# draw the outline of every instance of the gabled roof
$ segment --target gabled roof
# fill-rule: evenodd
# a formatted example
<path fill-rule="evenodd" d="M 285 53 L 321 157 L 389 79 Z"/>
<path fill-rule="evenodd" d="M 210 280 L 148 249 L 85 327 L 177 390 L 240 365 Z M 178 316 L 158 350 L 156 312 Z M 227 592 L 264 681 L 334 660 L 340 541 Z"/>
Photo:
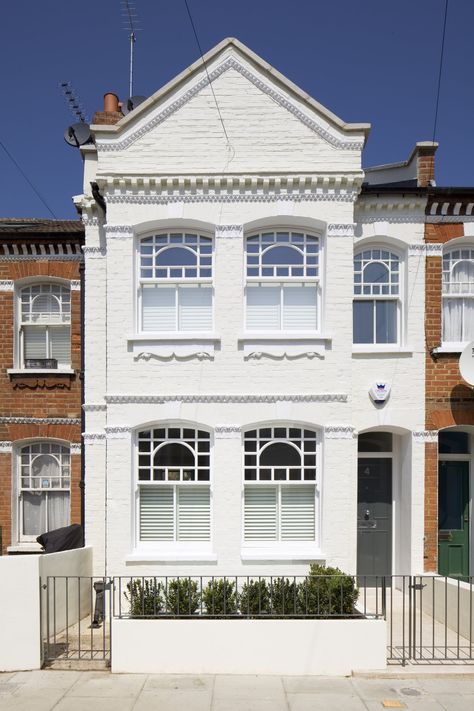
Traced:
<path fill-rule="evenodd" d="M 83 235 L 84 231 L 84 224 L 79 220 L 55 220 L 36 218 L 0 218 L 0 235 L 28 235 L 32 236 L 57 235 Z"/>
<path fill-rule="evenodd" d="M 330 111 L 256 54 L 245 45 L 235 38 L 226 38 L 205 54 L 203 60 L 206 66 L 212 62 L 227 51 L 231 50 L 245 60 L 250 63 L 270 80 L 278 85 L 300 102 L 306 105 L 312 112 L 316 112 L 324 123 L 331 125 L 340 131 L 363 133 L 366 139 L 370 129 L 370 123 L 347 123 Z M 201 57 L 161 88 L 135 109 L 114 125 L 103 125 L 96 124 L 92 126 L 94 132 L 103 136 L 111 137 L 130 127 L 156 104 L 165 100 L 196 74 L 202 72 L 203 66 L 203 61 Z"/>

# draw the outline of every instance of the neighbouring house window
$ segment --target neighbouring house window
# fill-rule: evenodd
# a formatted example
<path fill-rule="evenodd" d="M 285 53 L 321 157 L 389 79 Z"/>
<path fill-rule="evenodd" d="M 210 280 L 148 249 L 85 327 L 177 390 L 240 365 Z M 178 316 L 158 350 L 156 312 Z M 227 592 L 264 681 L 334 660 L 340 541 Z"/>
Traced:
<path fill-rule="evenodd" d="M 198 234 L 188 233 L 168 233 L 155 235 L 141 239 L 139 243 L 139 289 L 141 330 L 145 332 L 176 331 L 211 331 L 213 324 L 213 309 L 212 266 L 213 254 L 212 239 Z"/>
<path fill-rule="evenodd" d="M 37 536 L 48 531 L 69 525 L 70 517 L 70 450 L 68 446 L 47 442 L 29 444 L 22 447 L 18 453 L 18 528 L 20 541 L 35 540 Z"/>
<path fill-rule="evenodd" d="M 244 436 L 245 461 L 244 466 L 244 542 L 267 541 L 314 541 L 316 536 L 316 490 L 318 437 L 316 431 L 284 426 L 282 427 L 265 427 L 246 432 Z"/>
<path fill-rule="evenodd" d="M 474 249 L 455 249 L 443 254 L 443 264 L 442 290 L 443 296 L 443 343 L 466 343 L 474 339 Z"/>
<path fill-rule="evenodd" d="M 399 333 L 401 285 L 400 280 L 401 269 L 399 256 L 385 249 L 374 248 L 358 252 L 354 258 L 354 289 L 353 312 L 353 344 L 394 344 L 399 342 Z"/>
<path fill-rule="evenodd" d="M 320 242 L 318 237 L 301 232 L 281 230 L 283 231 L 267 231 L 248 237 L 246 241 L 246 330 L 251 331 L 319 331 L 320 275 Z"/>
<path fill-rule="evenodd" d="M 58 284 L 48 283 L 32 285 L 22 288 L 19 294 L 19 367 L 41 367 L 41 363 L 37 364 L 38 360 L 53 359 L 52 363 L 48 362 L 47 367 L 70 367 L 71 357 L 71 295 L 70 288 Z"/>
<path fill-rule="evenodd" d="M 138 539 L 143 542 L 156 541 L 160 542 L 199 541 L 210 541 L 210 434 L 205 431 L 173 426 L 174 427 L 160 427 L 139 432 L 138 437 Z"/>

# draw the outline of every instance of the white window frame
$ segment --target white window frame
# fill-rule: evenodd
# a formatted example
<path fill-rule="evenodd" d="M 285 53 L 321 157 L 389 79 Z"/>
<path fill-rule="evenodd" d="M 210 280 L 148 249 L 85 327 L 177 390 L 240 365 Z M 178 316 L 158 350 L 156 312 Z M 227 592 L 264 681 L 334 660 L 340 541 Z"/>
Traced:
<path fill-rule="evenodd" d="M 318 426 L 298 423 L 278 422 L 270 422 L 246 427 L 242 434 L 242 462 L 241 517 L 241 537 L 242 559 L 307 559 L 309 555 L 319 555 L 322 527 L 321 512 L 322 454 L 322 431 Z M 245 480 L 245 436 L 249 431 L 269 429 L 277 428 L 298 429 L 302 431 L 309 430 L 316 435 L 316 447 L 315 451 L 316 463 L 316 478 L 312 480 L 273 480 Z M 287 486 L 314 486 L 314 540 L 281 540 L 281 489 Z M 245 491 L 247 487 L 256 487 L 275 488 L 277 492 L 277 530 L 278 538 L 274 540 L 246 540 L 245 535 Z M 276 438 L 271 441 L 291 443 L 291 439 Z M 257 456 L 260 437 L 257 433 Z"/>
<path fill-rule="evenodd" d="M 290 338 L 294 338 L 302 334 L 312 337 L 320 336 L 323 331 L 323 297 L 324 285 L 323 281 L 324 265 L 323 239 L 320 232 L 309 229 L 290 226 L 271 226 L 248 232 L 244 237 L 243 271 L 244 277 L 244 316 L 245 332 L 247 336 L 260 335 L 264 336 L 274 334 L 278 336 L 286 335 Z M 248 262 L 247 246 L 250 238 L 259 237 L 258 244 L 262 247 L 262 234 L 279 233 L 302 234 L 307 237 L 317 240 L 318 250 L 313 254 L 306 254 L 303 260 L 303 271 L 315 265 L 306 263 L 306 257 L 317 255 L 316 267 L 318 272 L 316 276 L 278 276 L 248 275 L 247 269 L 252 267 Z M 315 329 L 306 330 L 296 329 L 283 329 L 283 298 L 285 286 L 314 286 L 316 294 L 316 313 L 317 325 Z M 248 288 L 253 286 L 270 287 L 280 287 L 280 329 L 253 329 L 248 326 Z M 259 255 L 258 266 L 259 272 L 263 267 L 261 260 L 263 250 L 252 256 Z M 287 265 L 281 264 L 280 268 L 288 268 L 290 272 L 295 268 L 302 268 L 295 265 Z M 281 246 L 288 246 L 292 242 L 282 242 Z M 273 243 L 269 243 L 265 246 L 268 247 Z M 275 245 L 280 244 L 275 241 Z"/>
<path fill-rule="evenodd" d="M 149 561 L 184 560 L 196 561 L 201 560 L 216 560 L 212 552 L 214 539 L 213 496 L 214 483 L 213 478 L 213 456 L 214 444 L 212 432 L 206 427 L 199 424 L 167 421 L 139 427 L 135 432 L 133 445 L 134 453 L 134 471 L 133 483 L 134 515 L 135 521 L 133 533 L 133 553 L 126 558 L 127 562 L 135 562 L 139 560 Z M 203 481 L 164 480 L 160 481 L 147 481 L 139 479 L 139 436 L 141 432 L 157 429 L 166 429 L 193 429 L 196 433 L 200 430 L 209 434 L 209 469 L 209 480 Z M 174 540 L 162 541 L 156 540 L 150 541 L 140 540 L 140 487 L 173 487 L 173 508 Z M 209 489 L 209 523 L 210 535 L 209 540 L 193 541 L 180 541 L 176 539 L 177 523 L 177 489 L 182 487 L 192 488 L 203 487 Z M 167 442 L 185 442 L 182 438 L 167 438 Z"/>
<path fill-rule="evenodd" d="M 138 235 L 136 239 L 136 314 L 135 318 L 137 327 L 136 331 L 139 336 L 154 338 L 163 338 L 167 336 L 192 336 L 194 331 L 179 329 L 179 293 L 181 289 L 188 287 L 202 287 L 211 289 L 212 306 L 211 327 L 203 332 L 207 334 L 212 332 L 215 321 L 214 310 L 215 297 L 214 292 L 215 257 L 215 239 L 210 233 L 200 230 L 182 228 L 178 229 L 156 230 L 152 232 Z M 142 267 L 141 260 L 141 247 L 143 240 L 168 237 L 168 241 L 162 245 L 190 248 L 183 243 L 174 243 L 170 241 L 172 235 L 188 235 L 199 238 L 204 238 L 209 241 L 211 248 L 210 255 L 201 255 L 205 257 L 210 256 L 210 265 L 199 265 L 199 252 L 197 271 L 208 268 L 211 272 L 211 276 L 203 276 L 189 277 L 184 274 L 185 266 L 179 267 L 166 267 L 162 269 L 168 272 L 166 276 L 160 276 L 142 277 L 141 272 Z M 154 285 L 158 288 L 175 288 L 175 328 L 170 331 L 159 331 L 143 330 L 143 311 L 142 294 L 144 285 Z M 171 276 L 171 269 L 182 270 L 181 276 Z M 189 265 L 188 269 L 195 269 Z M 153 265 L 152 270 L 157 270 Z M 156 245 L 154 240 L 152 245 Z"/>
<path fill-rule="evenodd" d="M 62 363 L 58 361 L 57 368 L 47 370 L 52 372 L 63 371 L 69 371 L 71 367 L 72 351 L 71 335 L 72 323 L 72 291 L 70 282 L 58 281 L 40 278 L 35 280 L 16 284 L 14 295 L 15 300 L 14 313 L 15 326 L 14 341 L 14 363 L 16 369 L 28 372 L 36 371 L 37 369 L 25 368 L 24 343 L 24 327 L 31 327 L 46 328 L 46 336 L 48 353 L 44 358 L 52 358 L 49 346 L 49 333 L 51 329 L 69 327 L 70 351 L 70 357 L 68 362 Z M 62 322 L 46 321 L 35 323 L 33 322 L 23 321 L 22 312 L 22 294 L 25 290 L 38 286 L 57 286 L 69 292 L 69 319 Z"/>
<path fill-rule="evenodd" d="M 71 516 L 71 478 L 72 472 L 71 451 L 70 444 L 62 441 L 42 439 L 22 442 L 17 444 L 13 449 L 13 472 L 14 486 L 12 487 L 14 499 L 13 514 L 13 527 L 14 531 L 13 540 L 19 544 L 36 543 L 36 539 L 37 535 L 27 535 L 23 534 L 23 517 L 22 492 L 35 491 L 45 495 L 47 501 L 49 492 L 67 492 L 69 503 L 69 523 Z M 52 445 L 61 447 L 69 451 L 61 453 L 64 456 L 68 456 L 68 461 L 69 475 L 61 473 L 61 479 L 69 478 L 69 485 L 60 487 L 51 488 L 47 487 L 43 488 L 23 487 L 21 480 L 21 457 L 23 451 L 36 445 L 43 445 L 47 447 Z M 40 452 L 35 456 L 50 455 L 57 459 L 56 455 L 49 452 Z M 49 530 L 47 515 L 47 502 L 46 504 L 46 528 L 44 532 Z"/>
<path fill-rule="evenodd" d="M 458 263 L 467 261 L 472 262 L 474 267 L 474 246 L 471 242 L 467 244 L 463 243 L 458 245 L 451 245 L 443 251 L 442 260 L 442 286 L 441 309 L 441 335 L 442 347 L 445 346 L 455 351 L 462 351 L 467 344 L 471 339 L 465 337 L 465 300 L 474 300 L 474 280 L 472 283 L 471 292 L 465 293 L 461 292 L 457 293 L 449 291 L 452 285 L 451 276 L 453 270 Z M 444 308 L 445 302 L 450 299 L 461 300 L 463 313 L 461 321 L 462 329 L 462 337 L 460 341 L 449 341 L 445 339 L 445 319 Z M 452 258 L 454 252 L 460 252 L 460 258 Z M 462 255 L 463 252 L 470 255 L 463 258 Z M 449 265 L 446 270 L 445 266 L 449 259 Z"/>
<path fill-rule="evenodd" d="M 354 351 L 365 350 L 381 351 L 398 349 L 404 342 L 404 277 L 405 265 L 403 255 L 390 244 L 371 243 L 366 245 L 357 245 L 353 257 L 353 288 L 352 307 L 354 315 L 354 306 L 356 302 L 368 301 L 373 303 L 373 324 L 374 340 L 376 336 L 376 301 L 395 301 L 397 305 L 396 310 L 396 319 L 397 339 L 393 342 L 380 342 L 374 341 L 367 343 L 355 342 L 353 329 L 352 343 Z M 395 256 L 399 266 L 398 275 L 398 294 L 388 293 L 389 294 L 373 293 L 374 283 L 363 284 L 363 268 L 361 269 L 362 281 L 356 285 L 355 278 L 355 270 L 354 266 L 356 261 L 367 262 L 366 266 L 371 263 L 385 263 L 388 259 L 372 257 L 368 259 L 362 259 L 363 253 L 368 252 L 374 253 L 378 251 L 388 253 L 390 263 Z M 363 290 L 364 286 L 370 288 L 370 293 L 356 293 L 356 286 Z M 391 268 L 389 266 L 389 292 L 394 285 L 391 280 L 392 274 Z M 384 282 L 378 286 L 384 286 Z"/>

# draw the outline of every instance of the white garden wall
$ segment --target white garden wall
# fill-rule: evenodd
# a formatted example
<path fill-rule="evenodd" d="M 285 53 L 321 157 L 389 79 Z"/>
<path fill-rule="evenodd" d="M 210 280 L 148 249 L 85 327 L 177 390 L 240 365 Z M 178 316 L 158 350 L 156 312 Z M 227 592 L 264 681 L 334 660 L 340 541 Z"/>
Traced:
<path fill-rule="evenodd" d="M 247 674 L 324 675 L 349 675 L 353 671 L 383 670 L 386 665 L 386 622 L 382 620 L 146 620 L 127 620 L 113 619 L 112 624 L 112 671 L 119 673 Z"/>

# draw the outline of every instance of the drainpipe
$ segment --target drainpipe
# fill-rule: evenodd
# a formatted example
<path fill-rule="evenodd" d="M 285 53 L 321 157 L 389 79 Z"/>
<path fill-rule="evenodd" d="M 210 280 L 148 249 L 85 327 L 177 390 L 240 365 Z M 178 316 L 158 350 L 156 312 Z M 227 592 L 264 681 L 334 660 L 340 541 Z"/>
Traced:
<path fill-rule="evenodd" d="M 85 259 L 79 263 L 80 287 L 80 371 L 79 377 L 80 381 L 81 405 L 81 456 L 80 491 L 81 496 L 80 503 L 80 508 L 81 522 L 83 533 L 83 546 L 85 546 L 85 447 L 83 434 L 85 430 L 85 412 L 84 408 L 85 398 Z"/>

